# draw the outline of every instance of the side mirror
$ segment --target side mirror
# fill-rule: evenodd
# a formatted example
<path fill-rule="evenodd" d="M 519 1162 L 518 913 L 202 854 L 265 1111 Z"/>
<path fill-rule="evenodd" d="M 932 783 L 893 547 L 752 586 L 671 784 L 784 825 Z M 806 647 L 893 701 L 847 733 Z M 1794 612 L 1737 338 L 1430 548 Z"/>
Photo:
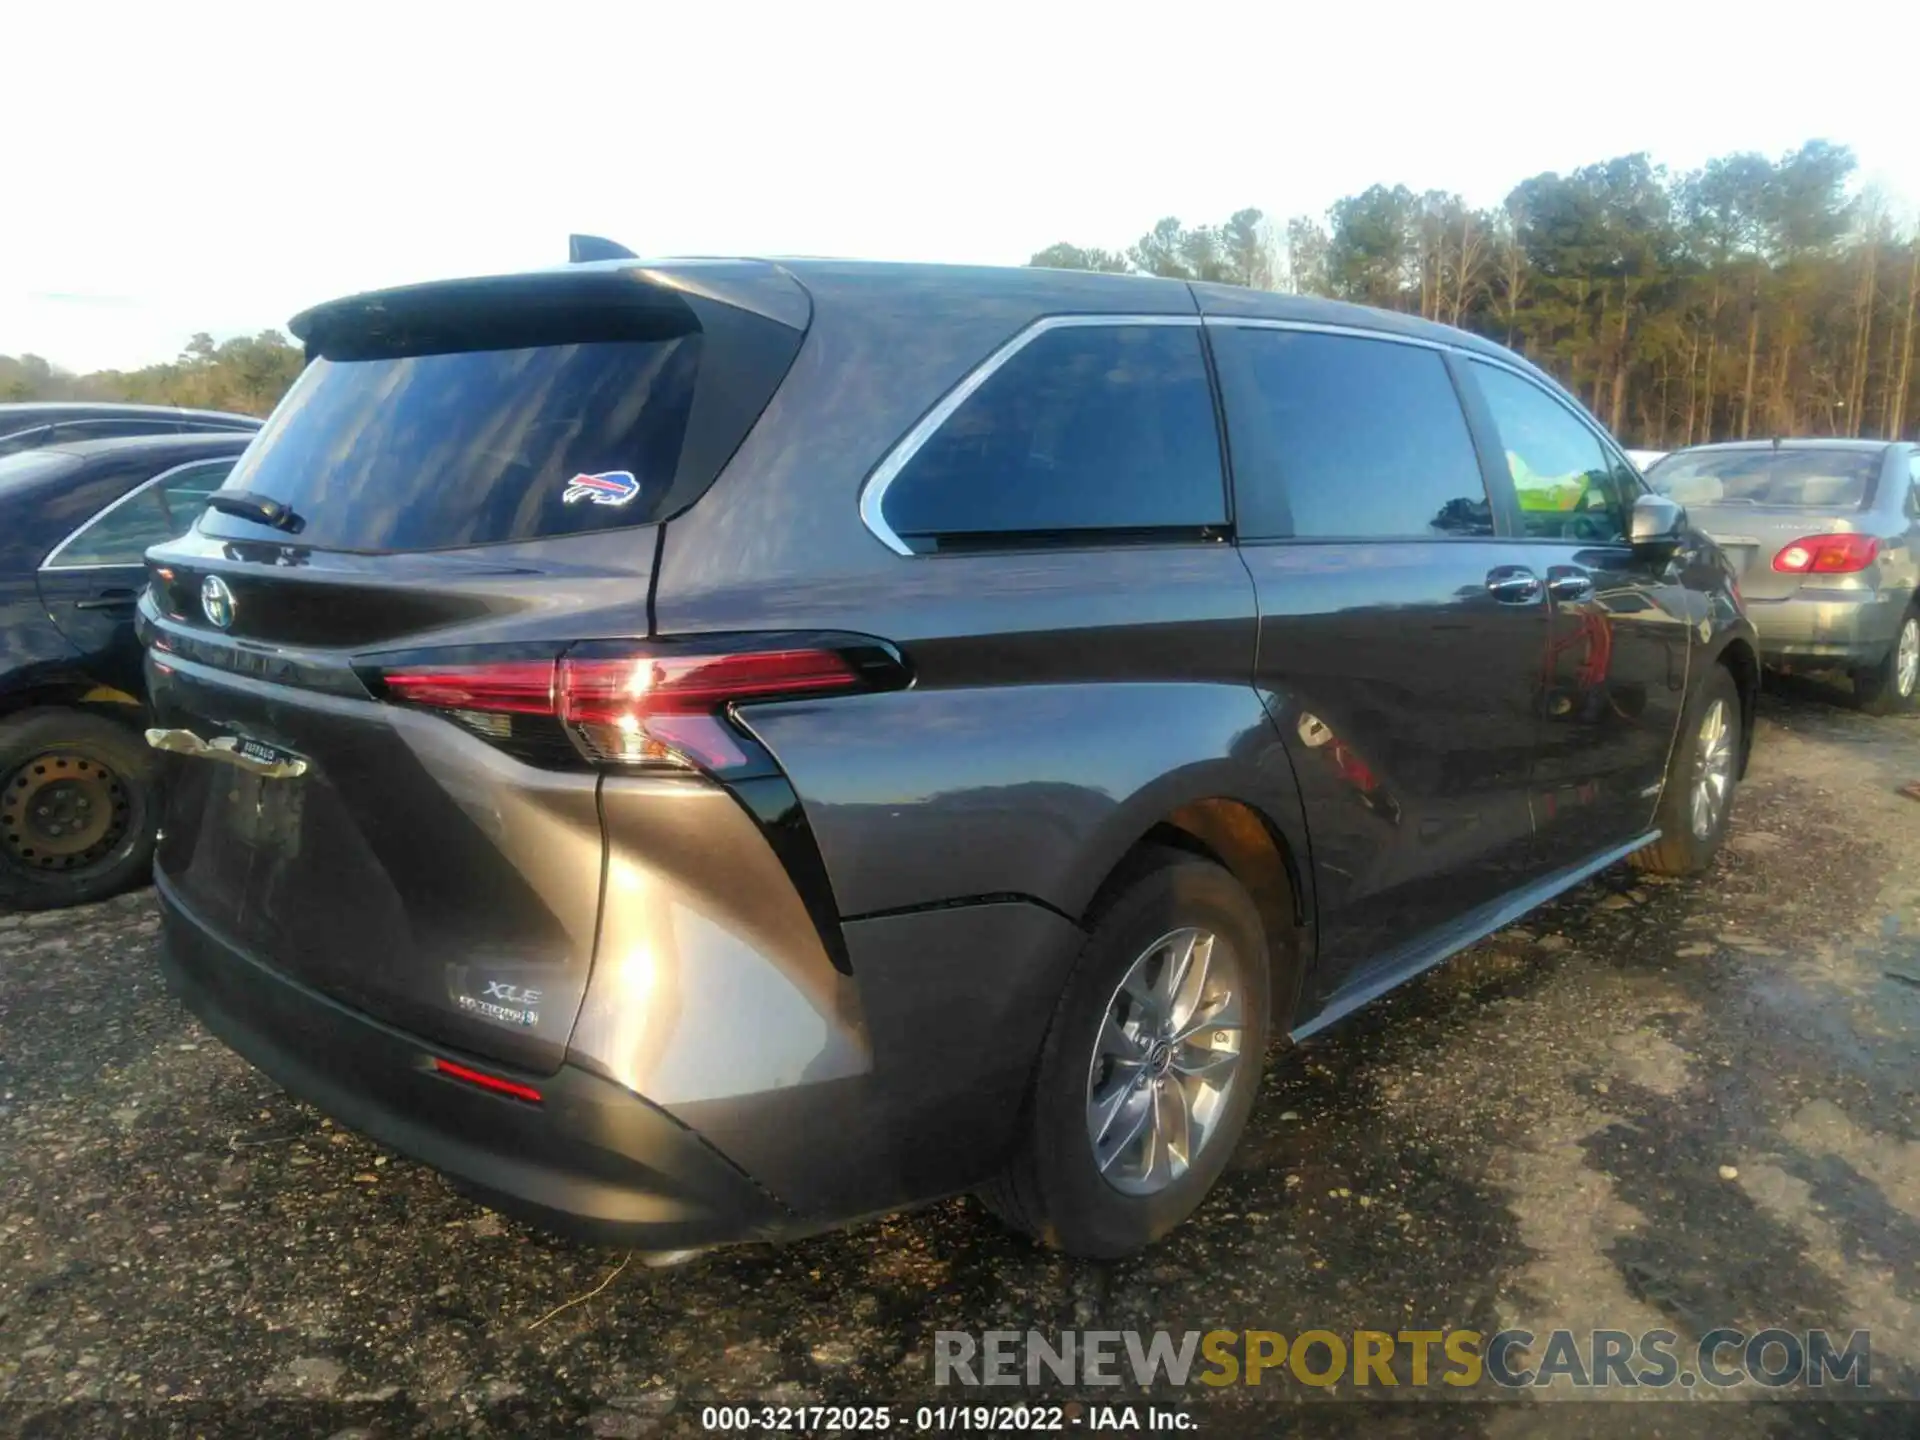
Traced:
<path fill-rule="evenodd" d="M 1638 496 L 1632 508 L 1630 523 L 1630 540 L 1635 549 L 1651 553 L 1670 552 L 1680 544 L 1687 525 L 1687 516 L 1684 506 L 1664 495 L 1649 493 Z"/>

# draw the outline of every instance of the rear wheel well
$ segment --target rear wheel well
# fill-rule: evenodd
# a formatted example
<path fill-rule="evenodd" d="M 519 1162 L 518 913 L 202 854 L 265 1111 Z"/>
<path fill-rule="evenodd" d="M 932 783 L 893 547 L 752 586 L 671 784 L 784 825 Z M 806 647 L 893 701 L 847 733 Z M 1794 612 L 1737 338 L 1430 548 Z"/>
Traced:
<path fill-rule="evenodd" d="M 1305 908 L 1298 870 L 1286 845 L 1262 813 L 1239 801 L 1215 797 L 1183 805 L 1148 830 L 1107 876 L 1088 908 L 1089 917 L 1098 914 L 1112 895 L 1130 883 L 1160 849 L 1181 850 L 1222 866 L 1242 885 L 1258 910 L 1268 943 L 1275 1028 L 1282 1033 L 1290 1026 L 1304 955 Z"/>
<path fill-rule="evenodd" d="M 1751 646 L 1741 639 L 1734 639 L 1716 656 L 1716 663 L 1727 669 L 1734 679 L 1741 701 L 1742 719 L 1740 773 L 1743 779 L 1751 752 L 1760 683 L 1759 661 Z"/>

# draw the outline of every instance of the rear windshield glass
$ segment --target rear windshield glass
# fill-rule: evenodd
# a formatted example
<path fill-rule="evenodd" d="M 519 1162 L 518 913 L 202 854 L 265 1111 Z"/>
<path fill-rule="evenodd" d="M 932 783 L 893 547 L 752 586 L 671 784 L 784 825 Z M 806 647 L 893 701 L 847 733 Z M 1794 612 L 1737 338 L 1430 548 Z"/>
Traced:
<path fill-rule="evenodd" d="M 1648 470 L 1647 481 L 1657 491 L 1687 505 L 1730 504 L 1836 510 L 1859 509 L 1869 502 L 1882 457 L 1874 451 L 1745 450 L 1671 455 Z"/>
<path fill-rule="evenodd" d="M 660 340 L 574 344 L 344 361 L 317 360 L 311 364 L 230 476 L 225 489 L 250 491 L 290 505 L 303 522 L 297 539 L 316 548 L 367 551 L 422 550 L 541 538 L 652 523 L 671 492 L 691 410 L 704 336 L 693 333 Z M 207 534 L 284 540 L 287 535 L 223 513 L 208 511 L 201 526 Z"/>

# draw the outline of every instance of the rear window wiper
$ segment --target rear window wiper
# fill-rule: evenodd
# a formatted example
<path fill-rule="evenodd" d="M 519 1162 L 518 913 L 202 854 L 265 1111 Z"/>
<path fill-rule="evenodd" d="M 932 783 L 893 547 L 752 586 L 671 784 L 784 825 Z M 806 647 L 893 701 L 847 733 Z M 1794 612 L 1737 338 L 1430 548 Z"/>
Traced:
<path fill-rule="evenodd" d="M 305 522 L 285 503 L 246 490 L 219 490 L 210 494 L 205 502 L 208 508 L 288 532 L 298 532 Z"/>

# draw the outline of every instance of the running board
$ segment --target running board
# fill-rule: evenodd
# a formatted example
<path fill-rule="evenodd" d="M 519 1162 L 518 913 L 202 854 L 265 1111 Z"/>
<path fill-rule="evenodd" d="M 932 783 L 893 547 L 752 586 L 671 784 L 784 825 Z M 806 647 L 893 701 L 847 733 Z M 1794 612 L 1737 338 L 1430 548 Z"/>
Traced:
<path fill-rule="evenodd" d="M 1657 828 L 1626 844 L 1555 873 L 1511 895 L 1468 912 L 1437 932 L 1437 938 L 1426 937 L 1368 966 L 1334 993 L 1318 1015 L 1290 1033 L 1296 1043 L 1317 1033 L 1463 949 L 1510 924 L 1542 904 L 1661 838 Z"/>

